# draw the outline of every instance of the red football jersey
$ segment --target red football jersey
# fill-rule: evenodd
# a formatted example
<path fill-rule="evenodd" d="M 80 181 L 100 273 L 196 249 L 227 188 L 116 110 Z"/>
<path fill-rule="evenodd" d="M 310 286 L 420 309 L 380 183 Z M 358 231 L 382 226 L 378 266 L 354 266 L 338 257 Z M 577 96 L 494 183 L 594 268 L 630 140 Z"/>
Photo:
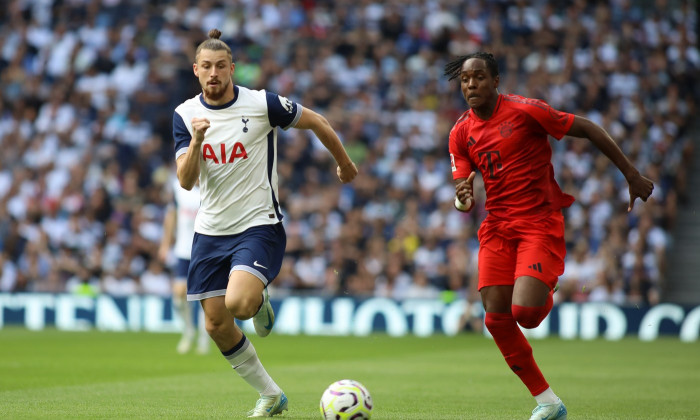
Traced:
<path fill-rule="evenodd" d="M 560 140 L 569 130 L 574 120 L 574 115 L 558 111 L 542 101 L 515 95 L 499 95 L 497 104 L 491 117 L 487 120 L 482 120 L 471 110 L 464 113 L 450 131 L 449 148 L 454 179 L 467 178 L 472 171 L 480 171 L 484 180 L 486 195 L 485 209 L 492 215 L 505 218 L 532 217 L 570 206 L 575 198 L 563 193 L 555 180 L 551 158 L 552 152 L 548 139 L 548 134 Z"/>

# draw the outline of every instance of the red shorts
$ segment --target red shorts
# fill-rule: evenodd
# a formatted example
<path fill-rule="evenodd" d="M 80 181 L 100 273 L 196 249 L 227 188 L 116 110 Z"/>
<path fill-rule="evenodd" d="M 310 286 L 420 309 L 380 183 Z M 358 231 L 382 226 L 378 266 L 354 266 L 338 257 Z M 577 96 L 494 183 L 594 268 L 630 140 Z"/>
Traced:
<path fill-rule="evenodd" d="M 478 288 L 500 285 L 514 285 L 516 278 L 523 276 L 532 276 L 546 283 L 551 289 L 556 285 L 558 278 L 564 271 L 564 260 L 566 253 L 564 234 L 565 225 L 562 212 L 553 212 L 541 219 L 533 220 L 519 219 L 515 220 L 499 219 L 489 216 L 482 222 L 478 235 L 480 246 L 478 258 Z"/>

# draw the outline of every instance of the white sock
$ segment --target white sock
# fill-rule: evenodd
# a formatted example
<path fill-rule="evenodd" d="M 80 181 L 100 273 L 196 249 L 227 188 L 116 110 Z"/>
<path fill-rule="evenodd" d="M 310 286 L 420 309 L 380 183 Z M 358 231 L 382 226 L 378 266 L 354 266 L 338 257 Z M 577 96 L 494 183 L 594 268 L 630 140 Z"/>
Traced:
<path fill-rule="evenodd" d="M 244 335 L 240 342 L 234 348 L 227 352 L 222 353 L 239 375 L 261 395 L 268 396 L 272 396 L 279 395 L 282 391 L 265 370 L 260 361 L 253 345 Z"/>
<path fill-rule="evenodd" d="M 552 391 L 551 387 L 535 397 L 536 401 L 539 404 L 551 404 L 558 403 L 560 400 L 558 396 Z"/>
<path fill-rule="evenodd" d="M 191 309 L 190 303 L 183 297 L 173 297 L 173 306 L 177 314 L 184 322 L 184 326 L 183 335 L 192 336 L 194 332 L 194 328 Z"/>

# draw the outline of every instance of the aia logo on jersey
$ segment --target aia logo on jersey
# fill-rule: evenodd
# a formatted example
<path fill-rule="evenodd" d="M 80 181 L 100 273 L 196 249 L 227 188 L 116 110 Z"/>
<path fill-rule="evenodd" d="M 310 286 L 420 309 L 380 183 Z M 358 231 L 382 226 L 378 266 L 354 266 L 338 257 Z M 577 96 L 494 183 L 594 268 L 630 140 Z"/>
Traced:
<path fill-rule="evenodd" d="M 508 121 L 505 121 L 498 126 L 500 133 L 502 137 L 507 138 L 511 136 L 513 132 L 513 126 L 512 122 Z"/>
<path fill-rule="evenodd" d="M 242 143 L 236 142 L 229 154 L 227 152 L 225 143 L 221 143 L 219 146 L 219 154 L 217 155 L 213 146 L 209 144 L 204 144 L 202 150 L 204 163 L 208 160 L 212 160 L 214 164 L 234 163 L 236 159 L 246 159 L 248 158 L 246 150 Z"/>

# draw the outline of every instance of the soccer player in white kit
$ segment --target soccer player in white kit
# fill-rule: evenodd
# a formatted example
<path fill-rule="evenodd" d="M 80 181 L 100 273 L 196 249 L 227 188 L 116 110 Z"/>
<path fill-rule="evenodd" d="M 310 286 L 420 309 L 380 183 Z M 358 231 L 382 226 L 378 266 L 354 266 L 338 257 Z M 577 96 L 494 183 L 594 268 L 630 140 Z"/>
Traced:
<path fill-rule="evenodd" d="M 181 187 L 177 179 L 173 177 L 171 185 L 173 200 L 167 208 L 163 223 L 163 235 L 158 253 L 159 259 L 164 263 L 168 263 L 171 249 L 175 260 L 172 287 L 172 294 L 173 306 L 176 313 L 183 321 L 183 329 L 181 338 L 176 348 L 178 353 L 183 354 L 189 352 L 192 347 L 196 334 L 191 305 L 186 299 L 187 289 L 186 285 L 194 234 L 195 218 L 200 205 L 200 195 L 198 185 L 188 191 Z M 197 354 L 208 354 L 210 339 L 204 327 L 204 319 L 202 309 L 197 311 L 198 321 Z"/>
<path fill-rule="evenodd" d="M 191 189 L 199 179 L 201 203 L 195 222 L 195 233 L 187 285 L 187 300 L 200 300 L 205 314 L 207 332 L 225 357 L 240 376 L 261 395 L 248 417 L 271 417 L 287 409 L 287 397 L 263 367 L 252 344 L 237 325 L 234 318 L 245 320 L 252 317 L 256 332 L 260 337 L 269 334 L 275 320 L 266 287 L 279 273 L 287 242 L 278 201 L 278 181 L 276 163 L 276 127 L 312 130 L 337 161 L 337 176 L 344 183 L 350 182 L 357 174 L 357 168 L 349 157 L 336 133 L 324 117 L 285 98 L 263 90 L 257 91 L 234 85 L 232 78 L 235 67 L 229 46 L 219 39 L 221 32 L 213 28 L 206 40 L 196 48 L 193 70 L 202 88 L 202 93 L 178 106 L 172 116 L 178 179 L 183 188 Z"/>

